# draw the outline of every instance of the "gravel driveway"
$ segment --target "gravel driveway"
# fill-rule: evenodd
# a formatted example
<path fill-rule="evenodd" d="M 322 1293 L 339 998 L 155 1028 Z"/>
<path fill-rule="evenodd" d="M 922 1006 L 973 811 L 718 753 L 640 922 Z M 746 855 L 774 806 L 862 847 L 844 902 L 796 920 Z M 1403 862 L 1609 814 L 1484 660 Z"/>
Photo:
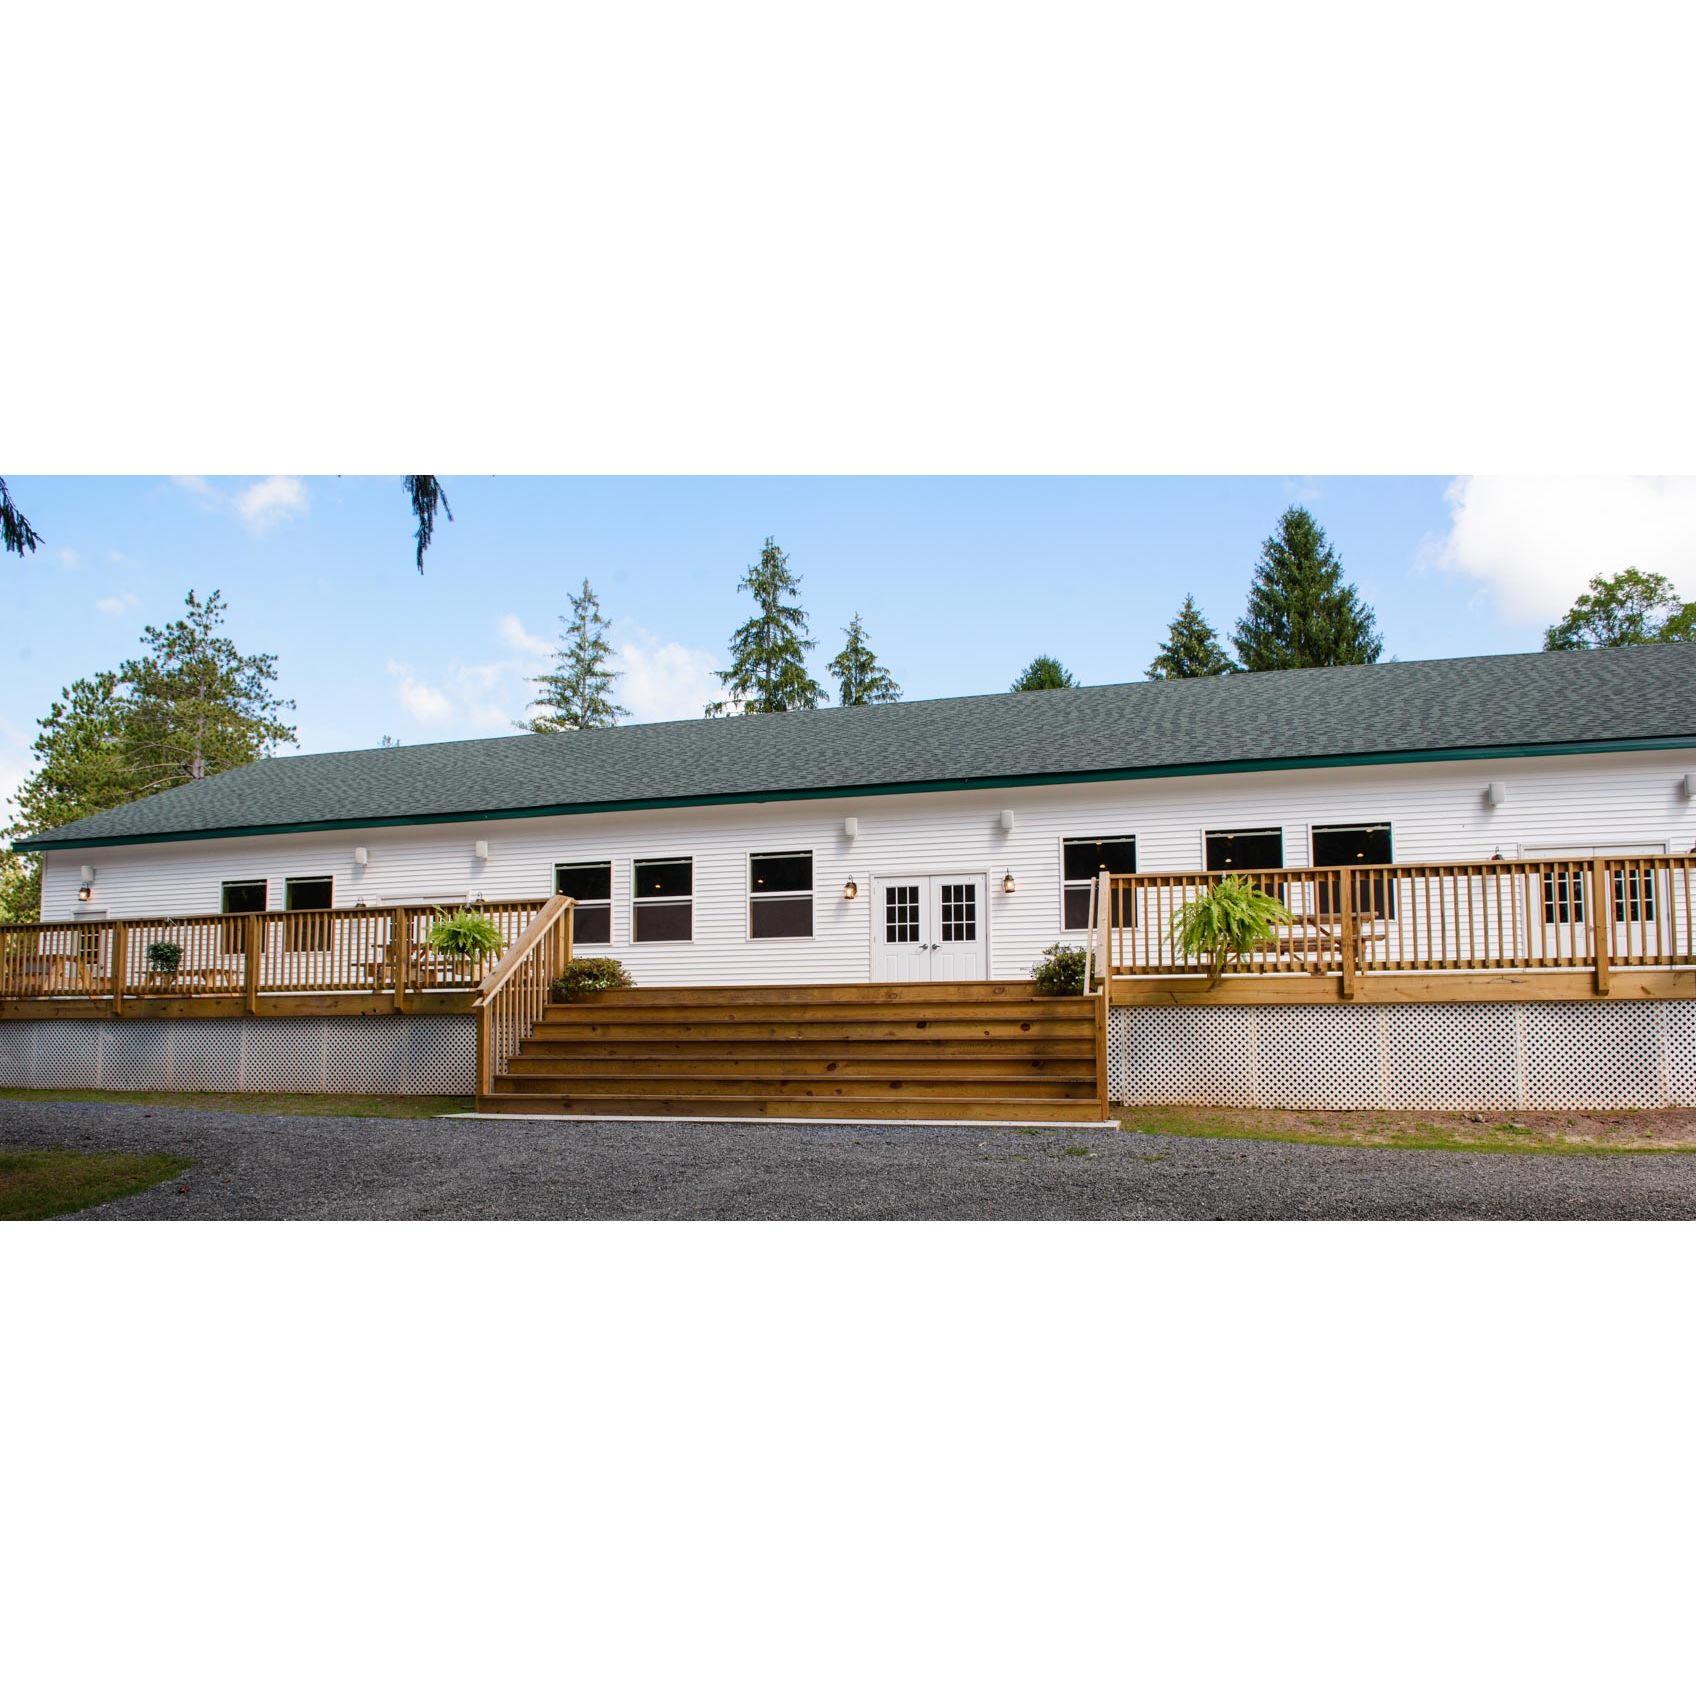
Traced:
<path fill-rule="evenodd" d="M 247 1115 L 118 1105 L 0 1100 L 0 1146 L 178 1151 L 196 1162 L 182 1178 L 80 1216 L 122 1219 L 857 1219 L 1696 1218 L 1696 1155 L 1588 1156 L 1483 1155 L 1234 1142 L 1075 1129 L 825 1127 L 504 1120 L 389 1120 Z"/>

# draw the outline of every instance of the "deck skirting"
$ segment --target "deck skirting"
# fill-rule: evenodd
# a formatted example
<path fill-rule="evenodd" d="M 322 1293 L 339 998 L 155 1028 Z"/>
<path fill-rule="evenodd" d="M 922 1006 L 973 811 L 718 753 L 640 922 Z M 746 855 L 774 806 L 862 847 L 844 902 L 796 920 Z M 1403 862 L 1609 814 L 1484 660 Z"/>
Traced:
<path fill-rule="evenodd" d="M 1495 1003 L 1113 1006 L 1108 1017 L 1109 1098 L 1122 1106 L 1190 1105 L 1305 1110 L 1500 1111 L 1627 1110 L 1696 1105 L 1696 1000 L 1655 1000 Z"/>
<path fill-rule="evenodd" d="M 471 1096 L 475 1087 L 475 1018 L 463 1015 L 393 1015 L 383 1018 L 307 1017 L 14 1020 L 0 1024 L 0 1087 L 79 1090 Z"/>

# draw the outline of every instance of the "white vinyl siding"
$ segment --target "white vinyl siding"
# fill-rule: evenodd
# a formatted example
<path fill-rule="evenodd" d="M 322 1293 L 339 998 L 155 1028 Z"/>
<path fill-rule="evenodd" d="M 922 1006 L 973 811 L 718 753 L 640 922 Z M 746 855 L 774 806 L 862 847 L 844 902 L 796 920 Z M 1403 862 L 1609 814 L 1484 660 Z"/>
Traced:
<path fill-rule="evenodd" d="M 625 958 L 640 984 L 862 982 L 870 973 L 873 877 L 986 874 L 990 976 L 1020 978 L 1062 931 L 1062 839 L 1135 837 L 1139 872 L 1200 868 L 1206 830 L 1278 828 L 1289 864 L 1307 858 L 1313 826 L 1386 822 L 1392 827 L 1397 861 L 1526 857 L 1574 842 L 1638 853 L 1657 843 L 1683 852 L 1696 836 L 1696 804 L 1683 798 L 1679 779 L 1696 757 L 1676 752 L 1465 761 L 1094 783 L 737 806 L 658 808 L 620 813 L 307 833 L 103 849 L 69 848 L 45 855 L 44 917 L 74 918 L 80 864 L 96 866 L 93 907 L 119 917 L 220 911 L 223 883 L 268 880 L 270 903 L 282 906 L 286 878 L 333 876 L 337 906 L 475 897 L 546 899 L 558 865 L 603 860 L 611 867 L 611 942 L 594 950 Z M 749 940 L 749 856 L 786 850 L 813 856 L 813 937 L 792 945 Z M 633 863 L 651 859 L 690 859 L 693 870 L 691 941 L 631 943 Z M 1482 793 L 1491 781 L 1506 785 L 1504 805 L 1487 808 Z M 858 882 L 858 900 L 842 899 L 849 878 Z M 474 856 L 478 838 L 490 844 L 487 862 Z M 848 814 L 859 819 L 855 838 L 842 828 Z M 370 848 L 368 866 L 353 862 L 360 845 Z M 1007 871 L 1015 874 L 1015 894 L 1001 889 Z M 1014 813 L 1011 832 L 1001 827 L 1002 810 Z"/>

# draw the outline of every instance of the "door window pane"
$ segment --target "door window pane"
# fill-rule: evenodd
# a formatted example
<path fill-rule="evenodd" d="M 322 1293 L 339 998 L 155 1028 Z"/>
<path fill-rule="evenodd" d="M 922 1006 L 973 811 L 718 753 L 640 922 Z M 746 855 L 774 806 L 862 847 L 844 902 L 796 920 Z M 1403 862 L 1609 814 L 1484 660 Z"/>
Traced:
<path fill-rule="evenodd" d="M 940 890 L 940 940 L 945 943 L 975 942 L 977 934 L 977 889 L 974 883 L 943 883 Z"/>
<path fill-rule="evenodd" d="M 886 886 L 884 890 L 885 904 L 885 939 L 888 944 L 904 944 L 917 943 L 920 939 L 920 886 L 915 884 Z"/>

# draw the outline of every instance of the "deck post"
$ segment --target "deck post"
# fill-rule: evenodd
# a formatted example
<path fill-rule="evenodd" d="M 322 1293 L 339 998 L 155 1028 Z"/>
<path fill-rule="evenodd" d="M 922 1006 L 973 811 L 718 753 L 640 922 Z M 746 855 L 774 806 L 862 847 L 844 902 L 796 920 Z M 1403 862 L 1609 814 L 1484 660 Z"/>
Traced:
<path fill-rule="evenodd" d="M 128 946 L 128 932 L 127 921 L 120 919 L 113 922 L 110 939 L 111 957 L 112 1004 L 114 1017 L 123 1017 L 126 986 Z"/>
<path fill-rule="evenodd" d="M 394 908 L 391 918 L 391 972 L 395 1012 L 406 1011 L 407 978 L 410 949 L 410 921 L 408 909 L 403 906 Z"/>
<path fill-rule="evenodd" d="M 1357 929 L 1355 919 L 1354 884 L 1353 867 L 1345 866 L 1339 871 L 1338 921 L 1340 957 L 1340 992 L 1342 1000 L 1353 1000 L 1355 993 L 1355 980 L 1357 964 Z"/>
<path fill-rule="evenodd" d="M 1596 995 L 1603 997 L 1610 995 L 1612 894 L 1606 861 L 1598 857 L 1591 864 L 1593 889 L 1592 893 L 1590 933 L 1594 958 L 1594 985 Z"/>
<path fill-rule="evenodd" d="M 1112 874 L 1104 869 L 1099 872 L 1097 901 L 1098 915 L 1096 974 L 1104 988 L 1110 986 L 1112 953 L 1111 934 L 1116 916 L 1113 911 Z"/>
<path fill-rule="evenodd" d="M 245 937 L 244 993 L 248 1015 L 257 1015 L 263 953 L 263 935 L 264 915 L 259 913 L 250 913 L 245 922 Z"/>
<path fill-rule="evenodd" d="M 477 1009 L 476 1040 L 476 1091 L 479 1108 L 493 1093 L 493 1053 L 492 1010 L 486 999 L 480 999 Z"/>

